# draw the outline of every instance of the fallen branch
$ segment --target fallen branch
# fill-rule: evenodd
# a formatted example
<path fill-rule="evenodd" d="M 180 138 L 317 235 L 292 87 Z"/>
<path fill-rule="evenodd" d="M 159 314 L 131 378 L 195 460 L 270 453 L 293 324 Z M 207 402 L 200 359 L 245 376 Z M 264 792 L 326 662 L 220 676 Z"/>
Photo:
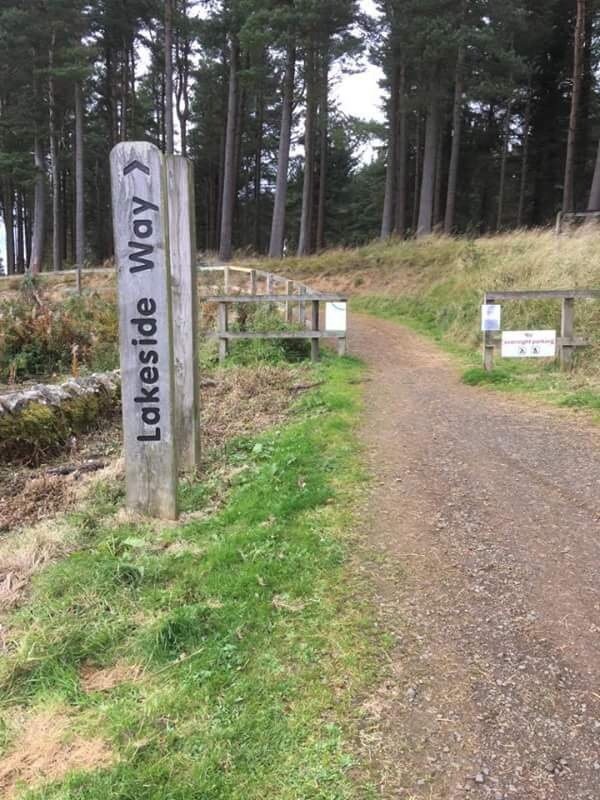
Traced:
<path fill-rule="evenodd" d="M 78 464 L 63 465 L 46 470 L 46 474 L 54 476 L 66 476 L 74 474 L 84 474 L 98 471 L 105 468 L 107 466 L 106 462 L 97 460 L 91 460 Z"/>
<path fill-rule="evenodd" d="M 325 381 L 319 381 L 319 382 L 308 384 L 297 384 L 291 387 L 289 391 L 296 392 L 307 391 L 311 389 L 320 387 L 320 386 L 324 385 Z"/>

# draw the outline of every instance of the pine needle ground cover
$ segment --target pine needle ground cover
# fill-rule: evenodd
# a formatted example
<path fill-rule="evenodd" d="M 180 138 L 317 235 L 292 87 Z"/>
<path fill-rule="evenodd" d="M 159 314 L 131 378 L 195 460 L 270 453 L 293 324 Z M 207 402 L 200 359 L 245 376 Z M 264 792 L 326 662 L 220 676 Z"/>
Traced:
<path fill-rule="evenodd" d="M 315 380 L 324 384 L 297 402 L 293 418 L 253 439 L 238 438 L 221 452 L 202 480 L 188 480 L 181 485 L 182 521 L 176 525 L 136 522 L 123 514 L 120 484 L 101 484 L 88 507 L 71 517 L 72 534 L 79 543 L 75 553 L 41 572 L 34 580 L 28 601 L 1 621 L 5 648 L 0 668 L 1 726 L 0 786 L 6 796 L 40 800 L 204 800 L 261 798 L 343 800 L 357 796 L 351 751 L 353 703 L 373 667 L 372 624 L 349 566 L 353 501 L 363 482 L 353 435 L 360 406 L 360 365 L 350 359 L 332 360 L 316 368 Z M 226 498 L 214 503 L 224 469 L 228 475 Z"/>

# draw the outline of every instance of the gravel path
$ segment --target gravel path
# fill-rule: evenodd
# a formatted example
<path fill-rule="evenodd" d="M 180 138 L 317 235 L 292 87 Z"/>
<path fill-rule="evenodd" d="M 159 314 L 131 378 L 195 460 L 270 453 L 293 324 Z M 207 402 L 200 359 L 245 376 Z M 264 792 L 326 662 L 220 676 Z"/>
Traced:
<path fill-rule="evenodd" d="M 363 437 L 375 479 L 363 527 L 372 558 L 363 566 L 375 590 L 381 626 L 394 639 L 388 674 L 362 707 L 361 747 L 385 798 L 448 800 L 458 798 L 517 798 L 521 800 L 600 800 L 600 432 L 573 415 L 461 385 L 456 369 L 436 347 L 390 322 L 354 316 L 351 347 L 370 367 Z"/>

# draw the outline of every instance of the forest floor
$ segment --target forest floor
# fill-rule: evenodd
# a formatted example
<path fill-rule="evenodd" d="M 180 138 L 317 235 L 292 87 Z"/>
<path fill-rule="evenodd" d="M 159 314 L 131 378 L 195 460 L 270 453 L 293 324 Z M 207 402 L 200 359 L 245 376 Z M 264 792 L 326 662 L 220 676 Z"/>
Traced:
<path fill-rule="evenodd" d="M 373 586 L 381 625 L 393 641 L 386 676 L 364 702 L 360 745 L 384 798 L 455 800 L 459 798 L 518 798 L 524 800 L 590 800 L 600 798 L 600 652 L 599 527 L 600 429 L 574 412 L 536 405 L 530 397 L 515 397 L 462 385 L 455 361 L 426 339 L 389 321 L 354 315 L 350 349 L 367 363 L 369 372 L 362 434 L 374 483 L 362 526 L 368 560 L 362 567 Z"/>

